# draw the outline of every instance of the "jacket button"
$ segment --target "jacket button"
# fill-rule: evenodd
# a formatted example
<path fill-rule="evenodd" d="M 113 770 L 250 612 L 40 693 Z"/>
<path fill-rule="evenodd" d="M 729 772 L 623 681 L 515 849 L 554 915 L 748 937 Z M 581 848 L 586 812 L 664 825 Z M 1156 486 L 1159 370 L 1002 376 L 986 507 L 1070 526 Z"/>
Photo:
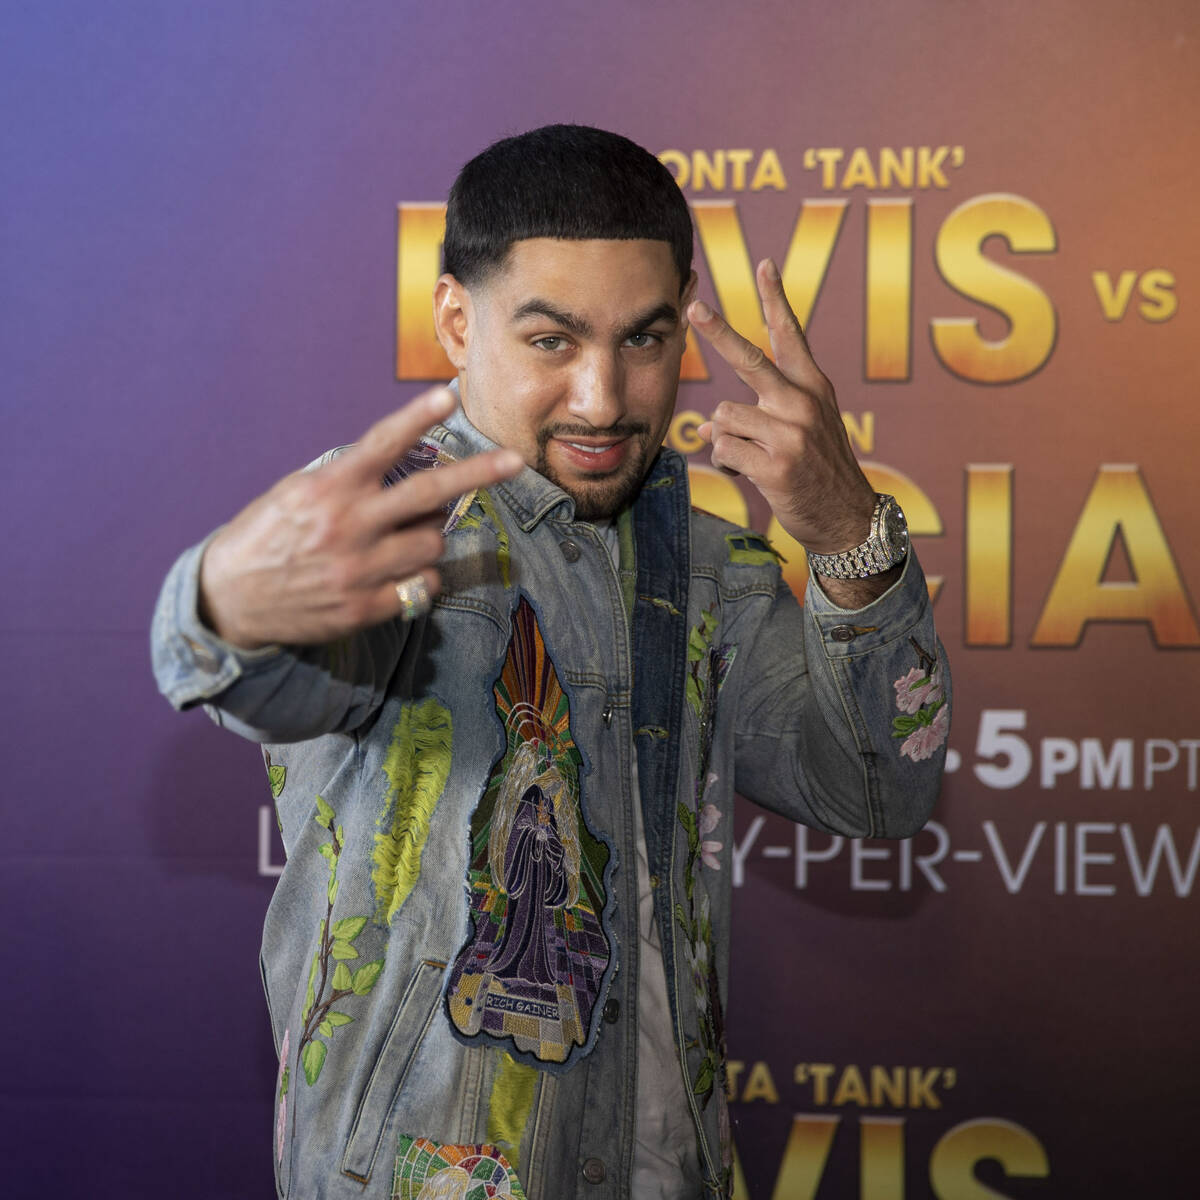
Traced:
<path fill-rule="evenodd" d="M 620 1007 L 620 1003 L 618 999 L 614 998 L 609 998 L 604 1005 L 602 1013 L 604 1021 L 610 1024 L 616 1023 L 619 1017 Z"/>
<path fill-rule="evenodd" d="M 606 1173 L 604 1163 L 599 1158 L 588 1158 L 583 1165 L 582 1172 L 585 1178 L 589 1183 L 598 1184 L 604 1181 Z"/>
<path fill-rule="evenodd" d="M 852 641 L 856 635 L 852 627 L 845 625 L 839 625 L 833 627 L 830 631 L 830 636 L 833 641 L 845 643 Z"/>
<path fill-rule="evenodd" d="M 560 549 L 567 562 L 574 563 L 580 558 L 581 552 L 579 545 L 573 540 L 568 539 L 560 542 Z"/>

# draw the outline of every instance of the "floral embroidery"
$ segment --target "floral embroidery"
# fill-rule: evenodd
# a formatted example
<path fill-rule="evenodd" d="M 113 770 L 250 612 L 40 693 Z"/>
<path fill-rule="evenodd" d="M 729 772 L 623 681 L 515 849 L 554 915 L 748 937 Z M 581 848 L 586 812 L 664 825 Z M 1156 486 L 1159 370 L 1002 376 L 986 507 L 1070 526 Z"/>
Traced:
<path fill-rule="evenodd" d="M 287 1112 L 287 1097 L 290 1081 L 290 1068 L 288 1062 L 290 1043 L 290 1030 L 286 1030 L 280 1051 L 279 1073 L 277 1079 L 277 1104 L 278 1108 L 276 1133 L 277 1149 L 277 1161 L 282 1162 L 285 1139 Z"/>
<path fill-rule="evenodd" d="M 902 740 L 899 753 L 915 762 L 927 760 L 940 748 L 947 738 L 950 722 L 949 709 L 945 699 L 940 664 L 913 639 L 909 639 L 917 652 L 919 665 L 894 682 L 896 708 L 904 715 L 893 718 L 893 738 Z"/>
<path fill-rule="evenodd" d="M 333 1008 L 334 1004 L 350 996 L 366 996 L 374 986 L 384 966 L 384 959 L 373 960 L 352 972 L 346 964 L 360 956 L 353 944 L 367 924 L 368 916 L 355 916 L 333 921 L 332 915 L 339 888 L 337 873 L 344 842 L 342 825 L 334 825 L 335 811 L 318 795 L 316 799 L 317 813 L 314 819 L 318 825 L 330 831 L 331 840 L 318 847 L 329 866 L 326 917 L 320 922 L 317 947 L 312 960 L 301 1018 L 303 1025 L 298 1048 L 299 1060 L 309 1087 L 316 1083 L 326 1059 L 328 1044 L 317 1037 L 318 1033 L 330 1039 L 336 1028 L 349 1024 L 354 1018 Z M 337 963 L 331 974 L 330 961 Z"/>
<path fill-rule="evenodd" d="M 374 835 L 372 882 L 377 904 L 375 917 L 376 923 L 387 926 L 411 893 L 419 878 L 422 854 L 430 832 L 430 823 L 436 806 L 442 796 L 451 765 L 452 743 L 452 722 L 449 710 L 432 696 L 422 701 L 404 705 L 394 726 L 382 769 L 389 785 L 377 824 L 386 831 Z"/>
<path fill-rule="evenodd" d="M 526 1195 L 515 1172 L 503 1154 L 492 1144 L 462 1145 L 441 1144 L 428 1138 L 400 1135 L 393 1179 L 392 1200 L 526 1200 Z"/>
<path fill-rule="evenodd" d="M 723 1080 L 725 1053 L 723 1021 L 712 941 L 711 911 L 708 891 L 695 889 L 701 865 L 709 869 L 720 869 L 719 853 L 724 843 L 704 836 L 716 830 L 723 815 L 718 807 L 704 798 L 717 777 L 709 769 L 717 695 L 736 656 L 736 646 L 713 647 L 712 640 L 720 621 L 715 606 L 701 614 L 701 622 L 689 634 L 686 698 L 698 721 L 699 741 L 694 804 L 678 803 L 677 816 L 687 836 L 688 854 L 684 870 L 685 903 L 676 903 L 675 917 L 685 936 L 684 949 L 691 971 L 699 1019 L 699 1039 L 695 1043 L 702 1055 L 691 1086 L 706 1106 L 716 1090 L 724 1104 Z"/>
<path fill-rule="evenodd" d="M 579 775 L 582 759 L 571 735 L 569 704 L 543 640 L 533 608 L 523 597 L 513 615 L 512 640 L 495 687 L 496 709 L 506 731 L 506 745 L 472 818 L 468 888 L 472 933 L 451 968 L 446 1002 L 452 1023 L 461 1037 L 511 1038 L 514 1048 L 547 1063 L 563 1063 L 593 1038 L 598 999 L 612 959 L 611 944 L 602 924 L 609 850 L 588 828 L 581 810 Z"/>

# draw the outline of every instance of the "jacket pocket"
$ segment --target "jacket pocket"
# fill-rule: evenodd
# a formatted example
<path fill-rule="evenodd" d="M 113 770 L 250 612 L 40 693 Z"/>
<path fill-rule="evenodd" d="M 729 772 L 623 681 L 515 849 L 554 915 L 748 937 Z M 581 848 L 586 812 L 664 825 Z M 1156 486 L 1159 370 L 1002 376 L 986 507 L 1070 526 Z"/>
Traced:
<path fill-rule="evenodd" d="M 421 962 L 402 998 L 355 1115 L 341 1167 L 343 1173 L 361 1182 L 366 1182 L 372 1173 L 389 1114 L 426 1036 L 438 1007 L 445 964 L 427 960 Z M 387 1165 L 390 1171 L 392 1163 L 389 1158 Z"/>

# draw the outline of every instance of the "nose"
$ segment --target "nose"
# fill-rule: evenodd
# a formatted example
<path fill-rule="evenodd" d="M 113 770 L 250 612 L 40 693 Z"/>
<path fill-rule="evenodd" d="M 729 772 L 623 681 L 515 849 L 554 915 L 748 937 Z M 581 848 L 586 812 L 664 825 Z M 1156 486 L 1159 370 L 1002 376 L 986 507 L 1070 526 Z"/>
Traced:
<path fill-rule="evenodd" d="M 624 368 L 618 356 L 599 351 L 595 354 L 583 356 L 571 380 L 567 409 L 573 417 L 598 429 L 607 429 L 617 424 L 626 414 Z"/>

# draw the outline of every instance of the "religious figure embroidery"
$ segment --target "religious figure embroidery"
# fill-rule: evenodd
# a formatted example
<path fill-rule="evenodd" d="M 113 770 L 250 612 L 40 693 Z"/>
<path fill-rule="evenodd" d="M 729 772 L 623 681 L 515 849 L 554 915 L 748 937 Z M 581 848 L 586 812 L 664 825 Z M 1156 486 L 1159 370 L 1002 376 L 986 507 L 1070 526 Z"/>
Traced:
<path fill-rule="evenodd" d="M 497 711 L 506 729 L 506 746 L 472 819 L 468 881 L 472 935 L 452 966 L 447 1001 L 452 1022 L 463 1037 L 511 1038 L 515 1048 L 545 1062 L 562 1063 L 591 1040 L 597 1003 L 612 955 L 602 921 L 609 850 L 588 828 L 580 807 L 579 770 L 582 760 L 571 735 L 569 707 L 531 607 L 523 597 L 514 615 L 511 644 L 494 691 Z"/>

